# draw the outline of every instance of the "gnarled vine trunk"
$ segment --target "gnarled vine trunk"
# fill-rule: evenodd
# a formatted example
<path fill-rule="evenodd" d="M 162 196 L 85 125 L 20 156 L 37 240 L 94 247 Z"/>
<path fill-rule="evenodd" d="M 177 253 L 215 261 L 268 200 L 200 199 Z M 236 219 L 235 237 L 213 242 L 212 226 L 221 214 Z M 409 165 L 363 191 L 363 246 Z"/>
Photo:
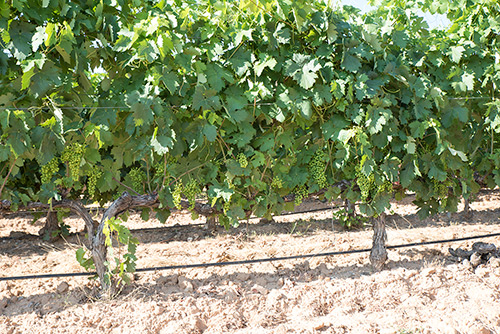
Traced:
<path fill-rule="evenodd" d="M 372 264 L 376 270 L 381 270 L 387 259 L 388 258 L 385 244 L 387 237 L 385 226 L 385 221 L 386 217 L 385 213 L 381 213 L 379 216 L 373 219 L 373 227 L 374 233 L 373 238 L 372 249 L 370 255 L 370 260 Z"/>
<path fill-rule="evenodd" d="M 39 236 L 45 239 L 53 241 L 59 238 L 59 236 L 56 232 L 59 228 L 59 224 L 57 216 L 57 212 L 53 211 L 49 211 L 46 216 L 45 224 L 39 232 Z"/>

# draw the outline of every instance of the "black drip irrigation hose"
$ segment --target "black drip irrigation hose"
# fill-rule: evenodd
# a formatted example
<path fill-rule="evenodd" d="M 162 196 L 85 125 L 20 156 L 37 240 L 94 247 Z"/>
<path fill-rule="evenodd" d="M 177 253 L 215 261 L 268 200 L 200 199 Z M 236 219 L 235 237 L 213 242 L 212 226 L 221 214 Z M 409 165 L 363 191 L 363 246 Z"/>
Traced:
<path fill-rule="evenodd" d="M 306 255 L 296 255 L 280 257 L 232 261 L 194 264 L 176 265 L 142 268 L 136 269 L 136 272 L 145 272 L 180 269 L 219 267 L 233 265 L 238 265 L 260 263 L 308 258 L 331 256 L 353 254 L 362 253 L 371 251 L 371 249 L 365 248 L 366 249 L 361 249 L 310 254 Z M 485 235 L 473 236 L 458 238 L 419 242 L 388 246 L 385 248 L 390 249 L 407 248 L 412 247 L 446 243 L 493 237 L 500 236 L 500 233 L 491 233 Z M 62 273 L 20 276 L 0 277 L 0 281 L 5 281 L 33 279 L 69 277 L 84 276 L 92 276 L 96 275 L 96 272 L 81 272 L 77 273 Z"/>

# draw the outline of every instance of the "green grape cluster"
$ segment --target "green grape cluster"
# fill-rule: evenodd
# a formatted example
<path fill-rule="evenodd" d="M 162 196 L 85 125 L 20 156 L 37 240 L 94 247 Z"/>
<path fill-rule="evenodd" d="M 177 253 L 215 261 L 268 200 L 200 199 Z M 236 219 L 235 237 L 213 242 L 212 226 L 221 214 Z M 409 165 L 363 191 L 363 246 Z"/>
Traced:
<path fill-rule="evenodd" d="M 356 180 L 358 187 L 359 185 L 361 196 L 361 201 L 366 202 L 369 197 L 370 197 L 370 193 L 374 187 L 375 184 L 374 179 L 374 175 L 373 173 L 368 176 L 367 176 L 358 169 L 356 173 Z"/>
<path fill-rule="evenodd" d="M 368 177 L 362 172 L 362 168 L 365 162 L 368 158 L 367 155 L 364 155 L 361 160 L 359 164 L 355 169 L 356 173 L 355 175 L 357 184 L 360 190 L 361 196 L 361 201 L 365 202 L 372 196 L 370 196 L 376 188 L 375 185 L 375 177 L 372 172 Z"/>
<path fill-rule="evenodd" d="M 448 188 L 445 183 L 439 181 L 435 179 L 433 179 L 433 190 L 436 195 L 441 202 L 441 206 L 444 207 L 446 206 L 448 197 Z"/>
<path fill-rule="evenodd" d="M 177 163 L 178 159 L 177 157 L 173 157 L 172 155 L 168 154 L 166 156 L 166 164 L 169 165 Z"/>
<path fill-rule="evenodd" d="M 145 173 L 140 167 L 135 167 L 137 168 L 133 168 L 129 171 L 129 175 L 132 182 L 132 188 L 137 191 L 139 192 L 143 190 L 143 185 L 147 177 Z"/>
<path fill-rule="evenodd" d="M 183 192 L 189 202 L 190 205 L 189 210 L 193 210 L 195 206 L 196 200 L 196 196 L 200 193 L 200 189 L 199 185 L 197 181 L 193 179 L 191 179 L 185 186 L 183 190 Z"/>
<path fill-rule="evenodd" d="M 54 157 L 46 164 L 41 167 L 41 180 L 42 184 L 48 184 L 51 180 L 54 174 L 56 174 L 59 170 L 59 158 L 55 157 Z"/>
<path fill-rule="evenodd" d="M 103 173 L 97 166 L 93 166 L 88 174 L 87 181 L 87 187 L 90 198 L 94 198 L 96 189 L 97 180 L 101 177 Z"/>
<path fill-rule="evenodd" d="M 175 185 L 172 193 L 174 206 L 178 209 L 182 209 L 181 203 L 182 197 L 181 197 L 183 190 L 183 185 L 181 181 L 180 181 L 175 184 Z"/>
<path fill-rule="evenodd" d="M 280 176 L 278 175 L 273 178 L 271 183 L 271 187 L 277 189 L 283 188 L 283 182 Z"/>
<path fill-rule="evenodd" d="M 223 210 L 226 215 L 227 212 L 230 208 L 230 202 L 224 202 L 223 206 Z"/>
<path fill-rule="evenodd" d="M 163 176 L 165 171 L 165 167 L 164 163 L 160 162 L 158 162 L 153 165 L 154 173 L 154 175 L 158 177 L 159 176 Z"/>
<path fill-rule="evenodd" d="M 378 187 L 377 193 L 392 193 L 393 189 L 393 185 L 391 181 L 386 180 L 382 185 Z"/>
<path fill-rule="evenodd" d="M 80 164 L 85 152 L 85 147 L 81 144 L 77 143 L 73 143 L 70 145 L 65 147 L 62 153 L 61 158 L 62 162 L 67 163 L 73 180 L 78 180 L 80 171 Z"/>
<path fill-rule="evenodd" d="M 318 185 L 320 189 L 326 188 L 328 186 L 327 179 L 325 174 L 326 168 L 326 164 L 325 159 L 326 155 L 323 150 L 317 150 L 310 161 L 308 166 L 309 168 L 309 172 L 313 179 Z"/>
<path fill-rule="evenodd" d="M 294 190 L 294 192 L 293 192 L 295 196 L 294 203 L 297 207 L 299 205 L 304 201 L 302 200 L 306 198 L 310 195 L 309 194 L 307 187 L 304 185 L 300 186 L 297 186 Z"/>
<path fill-rule="evenodd" d="M 242 168 L 246 168 L 248 166 L 248 162 L 247 158 L 244 153 L 239 153 L 236 158 L 238 162 Z"/>

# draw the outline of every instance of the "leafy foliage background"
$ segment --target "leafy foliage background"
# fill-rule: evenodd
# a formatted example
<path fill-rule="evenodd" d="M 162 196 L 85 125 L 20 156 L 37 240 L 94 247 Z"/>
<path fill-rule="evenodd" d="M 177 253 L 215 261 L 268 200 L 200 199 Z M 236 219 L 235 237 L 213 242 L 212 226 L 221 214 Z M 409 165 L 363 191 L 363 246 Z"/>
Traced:
<path fill-rule="evenodd" d="M 415 192 L 421 216 L 455 210 L 461 196 L 468 198 L 482 187 L 500 186 L 498 139 L 500 128 L 498 90 L 500 62 L 500 6 L 497 1 L 426 1 L 386 0 L 376 2 L 377 10 L 363 15 L 352 6 L 337 10 L 322 2 L 273 0 L 211 1 L 104 1 L 14 0 L 0 4 L 0 131 L 0 199 L 10 200 L 15 207 L 33 201 L 47 202 L 64 198 L 104 204 L 118 197 L 124 190 L 140 193 L 157 193 L 160 205 L 155 212 L 162 221 L 183 198 L 205 197 L 220 215 L 220 220 L 226 227 L 251 214 L 266 217 L 294 206 L 285 196 L 294 194 L 296 201 L 313 194 L 365 202 L 359 207 L 365 215 L 375 216 L 386 210 L 392 197 L 403 198 L 406 191 Z M 448 31 L 430 30 L 416 9 L 446 14 L 452 23 Z M 51 181 L 42 182 L 42 167 L 47 165 L 45 174 Z"/>

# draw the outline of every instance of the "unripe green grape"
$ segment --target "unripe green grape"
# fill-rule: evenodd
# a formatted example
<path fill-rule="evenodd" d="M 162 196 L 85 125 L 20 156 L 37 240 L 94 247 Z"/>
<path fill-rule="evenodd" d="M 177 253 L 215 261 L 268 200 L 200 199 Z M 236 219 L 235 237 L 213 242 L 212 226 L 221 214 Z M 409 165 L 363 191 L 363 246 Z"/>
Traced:
<path fill-rule="evenodd" d="M 193 179 L 191 179 L 185 186 L 183 190 L 183 192 L 190 204 L 189 210 L 193 210 L 195 206 L 196 201 L 196 197 L 200 191 L 198 183 Z"/>
<path fill-rule="evenodd" d="M 230 208 L 230 202 L 224 202 L 223 206 L 223 210 L 226 215 L 227 212 Z"/>
<path fill-rule="evenodd" d="M 446 206 L 448 197 L 448 188 L 445 183 L 439 182 L 438 180 L 434 179 L 433 180 L 433 189 L 435 194 L 437 194 L 437 198 L 441 201 L 441 206 L 444 207 Z"/>
<path fill-rule="evenodd" d="M 246 168 L 248 166 L 248 162 L 247 158 L 244 153 L 239 153 L 236 158 L 238 162 L 242 168 Z"/>
<path fill-rule="evenodd" d="M 80 168 L 81 161 L 84 155 L 85 151 L 85 147 L 81 144 L 77 143 L 73 143 L 72 145 L 66 146 L 61 156 L 61 160 L 65 163 L 67 163 L 69 168 L 70 173 L 73 180 L 78 180 L 79 176 Z"/>
<path fill-rule="evenodd" d="M 97 181 L 102 175 L 103 173 L 98 166 L 93 166 L 90 171 L 87 178 L 87 188 L 90 198 L 94 198 L 95 197 L 95 193 Z"/>
<path fill-rule="evenodd" d="M 303 201 L 304 199 L 308 197 L 309 193 L 306 186 L 304 185 L 300 186 L 298 186 L 294 189 L 294 193 L 295 197 L 294 202 L 295 206 L 296 206 L 300 205 Z"/>
<path fill-rule="evenodd" d="M 181 181 L 178 181 L 175 185 L 172 193 L 173 201 L 174 206 L 178 209 L 182 209 L 181 202 L 182 198 L 181 195 L 183 190 L 183 186 Z"/>
<path fill-rule="evenodd" d="M 168 154 L 166 156 L 166 164 L 169 165 L 177 163 L 178 159 L 177 157 L 173 157 L 172 155 Z"/>
<path fill-rule="evenodd" d="M 163 176 L 165 171 L 164 166 L 165 168 L 164 163 L 160 162 L 158 162 L 153 165 L 154 173 L 154 174 L 157 178 L 159 176 Z"/>
<path fill-rule="evenodd" d="M 326 188 L 328 186 L 327 179 L 325 174 L 326 168 L 326 163 L 324 159 L 326 155 L 323 150 L 317 150 L 310 161 L 308 166 L 309 168 L 309 172 L 314 181 L 317 183 L 320 189 Z"/>
<path fill-rule="evenodd" d="M 41 180 L 42 184 L 48 184 L 51 180 L 54 174 L 56 174 L 59 170 L 59 159 L 58 157 L 54 157 L 46 164 L 41 167 Z"/>
<path fill-rule="evenodd" d="M 356 174 L 356 181 L 360 189 L 361 197 L 361 201 L 365 202 L 370 196 L 371 191 L 374 187 L 374 176 L 375 175 L 371 174 L 367 176 L 359 170 Z"/>
<path fill-rule="evenodd" d="M 143 184 L 147 178 L 147 177 L 145 173 L 141 168 L 137 167 L 133 168 L 129 171 L 129 175 L 131 179 L 132 183 L 132 188 L 137 191 L 139 192 L 143 190 Z"/>
<path fill-rule="evenodd" d="M 392 193 L 393 189 L 393 185 L 391 181 L 385 180 L 383 184 L 378 187 L 377 194 L 382 193 Z"/>
<path fill-rule="evenodd" d="M 283 182 L 280 176 L 278 175 L 272 179 L 271 186 L 273 188 L 279 189 L 283 187 Z"/>

